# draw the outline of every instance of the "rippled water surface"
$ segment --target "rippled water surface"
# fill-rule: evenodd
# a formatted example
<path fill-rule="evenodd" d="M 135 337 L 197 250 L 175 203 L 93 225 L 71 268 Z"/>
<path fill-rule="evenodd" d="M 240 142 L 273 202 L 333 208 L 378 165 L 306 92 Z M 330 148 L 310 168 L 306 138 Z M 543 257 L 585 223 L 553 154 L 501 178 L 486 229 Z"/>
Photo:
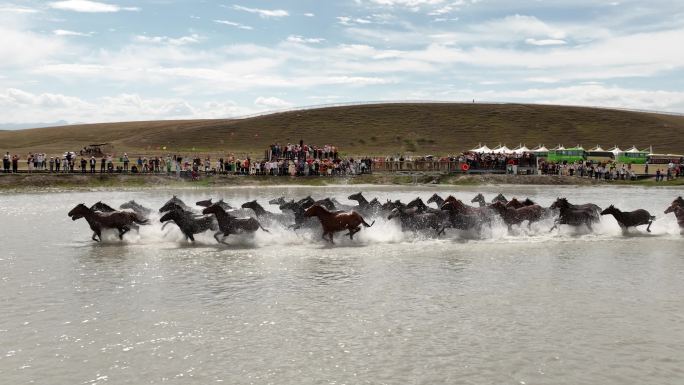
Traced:
<path fill-rule="evenodd" d="M 174 193 L 189 203 L 212 196 L 237 204 L 257 198 L 263 205 L 274 197 L 334 196 L 342 202 L 358 188 L 239 188 L 235 189 L 0 195 L 0 239 L 0 384 L 149 384 L 153 383 L 314 384 L 678 384 L 684 377 L 684 242 L 674 219 L 661 213 L 682 190 L 621 188 L 487 187 L 450 190 L 442 188 L 363 188 L 365 196 L 409 200 L 419 195 L 426 199 L 435 192 L 469 199 L 481 190 L 489 200 L 501 190 L 508 196 L 530 197 L 547 206 L 559 195 L 578 203 L 614 204 L 625 209 L 645 208 L 658 217 L 650 235 L 638 230 L 624 236 L 613 219 L 604 217 L 593 233 L 565 228 L 549 234 L 549 221 L 509 232 L 498 224 L 481 237 L 451 232 L 438 240 L 402 233 L 397 225 L 380 218 L 353 241 L 339 239 L 333 248 L 318 240 L 319 234 L 303 231 L 296 233 L 275 225 L 253 237 L 229 237 L 230 246 L 217 245 L 210 234 L 200 236 L 196 245 L 187 244 L 175 228 L 161 232 L 158 222 L 119 242 L 111 233 L 101 245 L 91 241 L 86 221 L 72 222 L 65 214 L 77 203 L 91 204 L 100 200 L 116 206 L 132 198 L 155 210 Z"/>

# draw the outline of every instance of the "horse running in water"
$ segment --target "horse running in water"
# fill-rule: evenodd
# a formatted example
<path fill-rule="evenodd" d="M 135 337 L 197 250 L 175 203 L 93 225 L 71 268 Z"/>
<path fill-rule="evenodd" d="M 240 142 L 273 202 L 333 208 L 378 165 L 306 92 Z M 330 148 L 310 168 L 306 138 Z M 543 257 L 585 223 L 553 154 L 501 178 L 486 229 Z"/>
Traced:
<path fill-rule="evenodd" d="M 117 211 L 117 210 L 106 204 L 100 201 L 97 202 L 90 207 L 91 210 L 100 212 L 105 213 L 112 213 Z"/>
<path fill-rule="evenodd" d="M 517 209 L 522 207 L 536 205 L 536 203 L 532 201 L 528 198 L 521 202 L 517 198 L 513 198 L 507 203 L 505 203 L 505 207 L 509 207 Z"/>
<path fill-rule="evenodd" d="M 471 201 L 471 203 L 478 203 L 479 207 L 483 207 L 487 206 L 486 200 L 485 199 L 482 193 L 478 193 Z M 503 194 L 499 193 L 496 197 L 492 199 L 491 203 L 501 202 L 505 204 L 509 202 L 508 201 Z"/>
<path fill-rule="evenodd" d="M 278 213 L 274 213 L 267 211 L 255 200 L 241 204 L 241 208 L 246 209 L 250 209 L 254 211 L 254 213 L 258 219 L 263 219 L 269 221 L 275 221 L 283 223 L 286 220 L 287 216 L 283 214 Z"/>
<path fill-rule="evenodd" d="M 664 211 L 665 214 L 672 213 L 674 213 L 681 231 L 684 232 L 684 206 L 680 206 L 680 205 L 674 202 L 673 203 L 673 204 Z"/>
<path fill-rule="evenodd" d="M 630 227 L 635 227 L 643 225 L 648 225 L 647 232 L 651 232 L 650 228 L 653 221 L 657 218 L 651 215 L 648 211 L 641 209 L 629 212 L 624 212 L 613 206 L 611 205 L 600 213 L 602 215 L 613 215 L 616 220 L 624 232 Z"/>
<path fill-rule="evenodd" d="M 160 214 L 161 213 L 168 211 L 173 207 L 175 207 L 173 205 L 179 206 L 182 210 L 191 212 L 194 210 L 188 206 L 180 199 L 178 198 L 174 195 L 171 199 L 164 204 L 159 210 Z"/>
<path fill-rule="evenodd" d="M 389 215 L 387 220 L 391 220 L 395 218 L 399 218 L 402 227 L 402 231 L 410 230 L 413 231 L 420 231 L 430 229 L 432 229 L 436 231 L 437 236 L 441 235 L 444 231 L 446 226 L 445 226 L 441 217 L 433 213 L 421 212 L 416 207 L 412 208 L 405 208 L 400 206 L 393 209 Z"/>
<path fill-rule="evenodd" d="M 209 198 L 209 199 L 196 202 L 196 205 L 204 208 L 209 207 L 213 204 L 217 204 L 221 206 L 224 210 L 230 210 L 234 208 L 231 206 L 222 199 L 214 203 L 212 202 L 212 198 Z"/>
<path fill-rule="evenodd" d="M 444 201 L 444 199 L 440 196 L 438 194 L 434 193 L 426 202 L 428 204 L 435 202 L 437 206 L 439 208 L 443 205 Z"/>
<path fill-rule="evenodd" d="M 194 235 L 210 230 L 214 231 L 218 229 L 218 226 L 214 218 L 209 216 L 198 216 L 191 212 L 177 208 L 168 211 L 160 218 L 160 222 L 164 223 L 162 230 L 168 223 L 175 223 L 184 235 L 186 239 L 195 242 Z"/>
<path fill-rule="evenodd" d="M 201 212 L 204 214 L 214 214 L 219 224 L 219 231 L 214 234 L 214 238 L 220 243 L 228 244 L 223 240 L 231 234 L 253 233 L 260 229 L 268 233 L 269 231 L 262 226 L 259 221 L 253 218 L 237 218 L 227 213 L 220 205 L 216 203 L 206 208 Z M 220 234 L 223 237 L 219 238 Z"/>
<path fill-rule="evenodd" d="M 559 198 L 549 207 L 552 209 L 556 209 L 560 210 L 560 216 L 554 221 L 554 225 L 550 231 L 552 231 L 560 225 L 564 224 L 572 226 L 577 226 L 586 225 L 591 230 L 593 230 L 592 224 L 600 221 L 600 209 L 597 205 L 593 204 L 574 205 L 569 203 L 566 198 Z"/>
<path fill-rule="evenodd" d="M 502 203 L 501 201 L 497 201 L 489 206 L 499 214 L 510 231 L 512 225 L 520 224 L 525 221 L 528 221 L 528 228 L 530 228 L 532 223 L 541 220 L 544 214 L 544 209 L 538 205 L 534 205 L 522 206 L 518 208 L 515 208 Z"/>
<path fill-rule="evenodd" d="M 79 204 L 67 214 L 74 221 L 84 217 L 93 231 L 92 240 L 99 242 L 102 240 L 101 234 L 103 229 L 117 229 L 119 233 L 119 239 L 123 240 L 123 235 L 133 229 L 138 229 L 138 225 L 143 225 L 148 224 L 147 220 L 139 217 L 136 213 L 116 211 L 109 213 L 103 213 L 92 210 L 83 204 Z"/>
<path fill-rule="evenodd" d="M 361 215 L 354 211 L 345 212 L 341 211 L 337 211 L 333 212 L 329 211 L 324 207 L 318 204 L 314 204 L 305 210 L 304 215 L 307 217 L 317 217 L 319 220 L 323 229 L 322 239 L 326 239 L 326 235 L 329 235 L 329 239 L 330 243 L 334 244 L 333 236 L 335 232 L 349 230 L 348 236 L 353 239 L 354 234 L 361 230 L 360 226 L 370 227 L 375 223 L 367 224 Z"/>
<path fill-rule="evenodd" d="M 363 195 L 361 192 L 348 196 L 348 200 L 353 200 L 358 202 L 358 205 L 352 209 L 368 214 L 375 214 L 381 210 L 381 205 L 379 201 L 375 198 L 369 202 Z"/>
<path fill-rule="evenodd" d="M 120 205 L 120 209 L 124 210 L 126 209 L 134 211 L 137 214 L 142 217 L 147 217 L 151 214 L 152 210 L 143 206 L 139 204 L 133 200 L 129 201 Z"/>

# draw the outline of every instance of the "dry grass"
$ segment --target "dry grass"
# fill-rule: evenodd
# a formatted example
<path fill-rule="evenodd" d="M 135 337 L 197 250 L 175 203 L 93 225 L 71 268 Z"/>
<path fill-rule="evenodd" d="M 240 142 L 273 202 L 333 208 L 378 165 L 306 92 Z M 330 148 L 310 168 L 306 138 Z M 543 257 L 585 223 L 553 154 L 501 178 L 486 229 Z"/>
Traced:
<path fill-rule="evenodd" d="M 281 113 L 241 120 L 152 121 L 81 125 L 0 132 L 0 149 L 24 153 L 29 151 L 55 153 L 67 150 L 77 150 L 90 143 L 111 142 L 118 153 L 126 151 L 132 154 L 159 152 L 192 152 L 203 153 L 229 153 L 261 155 L 271 142 L 297 142 L 302 139 L 309 143 L 338 145 L 343 153 L 355 155 L 374 154 L 391 154 L 407 152 L 438 155 L 458 153 L 481 142 L 493 146 L 503 143 L 513 146 L 523 143 L 532 146 L 543 143 L 550 147 L 560 143 L 567 145 L 583 144 L 587 148 L 601 143 L 605 147 L 617 144 L 623 147 L 634 145 L 644 149 L 652 144 L 656 152 L 684 152 L 684 117 L 592 108 L 511 104 L 380 104 L 329 108 Z"/>

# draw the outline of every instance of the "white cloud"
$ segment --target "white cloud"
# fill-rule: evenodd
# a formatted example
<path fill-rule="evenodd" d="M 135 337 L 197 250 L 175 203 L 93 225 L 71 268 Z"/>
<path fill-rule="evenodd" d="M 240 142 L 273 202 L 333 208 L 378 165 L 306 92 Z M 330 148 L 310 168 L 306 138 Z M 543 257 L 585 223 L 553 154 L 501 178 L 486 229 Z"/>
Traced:
<path fill-rule="evenodd" d="M 212 20 L 216 23 L 232 26 L 240 29 L 249 30 L 253 30 L 253 27 L 239 23 L 226 20 Z"/>
<path fill-rule="evenodd" d="M 3 112 L 3 121 L 7 123 L 23 123 L 40 121 L 97 122 L 105 122 L 127 120 L 173 119 L 220 118 L 240 116 L 255 112 L 255 109 L 241 107 L 233 102 L 219 102 L 213 101 L 201 103 L 192 103 L 179 98 L 144 98 L 136 94 L 122 94 L 97 98 L 93 100 L 86 100 L 79 98 L 60 94 L 46 93 L 37 94 L 18 89 L 9 88 L 0 93 L 0 108 Z"/>
<path fill-rule="evenodd" d="M 315 44 L 324 42 L 326 40 L 323 38 L 306 38 L 302 36 L 298 35 L 289 35 L 287 39 L 288 42 L 299 43 L 303 44 L 308 43 Z"/>
<path fill-rule="evenodd" d="M 155 36 L 139 35 L 135 36 L 135 41 L 143 43 L 147 43 L 168 44 L 178 46 L 182 45 L 199 43 L 202 39 L 201 35 L 195 34 L 191 34 L 191 35 L 179 37 L 180 38 L 173 38 L 165 36 Z"/>
<path fill-rule="evenodd" d="M 89 37 L 94 33 L 90 32 L 86 33 L 74 31 L 59 29 L 55 30 L 53 30 L 53 34 L 59 36 L 72 36 Z"/>
<path fill-rule="evenodd" d="M 263 18 L 279 18 L 289 16 L 289 12 L 285 10 L 280 9 L 272 10 L 253 8 L 246 7 L 238 5 L 233 5 L 233 9 L 250 13 L 256 14 Z"/>
<path fill-rule="evenodd" d="M 291 107 L 293 104 L 279 98 L 275 97 L 258 97 L 254 102 L 254 104 L 260 107 L 271 108 L 284 108 Z"/>
<path fill-rule="evenodd" d="M 64 51 L 64 40 L 54 36 L 46 36 L 27 31 L 20 29 L 7 27 L 0 24 L 0 36 L 2 36 L 2 44 L 0 44 L 0 68 L 13 67 L 24 67 L 28 65 L 34 65 L 55 57 Z"/>
<path fill-rule="evenodd" d="M 50 8 L 87 13 L 112 13 L 122 11 L 139 11 L 139 7 L 122 7 L 118 5 L 87 0 L 63 0 L 49 3 Z"/>
<path fill-rule="evenodd" d="M 526 44 L 539 46 L 560 45 L 564 45 L 568 43 L 564 40 L 558 39 L 539 39 L 529 38 L 525 40 Z"/>
<path fill-rule="evenodd" d="M 313 13 L 307 12 L 309 13 L 304 13 L 303 15 L 307 17 L 315 17 L 315 14 Z"/>
<path fill-rule="evenodd" d="M 40 12 L 36 9 L 18 6 L 10 5 L 0 5 L 0 13 L 9 13 L 26 14 L 30 14 L 37 13 Z"/>
<path fill-rule="evenodd" d="M 339 16 L 335 18 L 338 20 L 338 23 L 346 26 L 350 26 L 358 24 L 371 24 L 372 22 L 370 19 L 366 18 L 353 18 L 345 16 Z"/>

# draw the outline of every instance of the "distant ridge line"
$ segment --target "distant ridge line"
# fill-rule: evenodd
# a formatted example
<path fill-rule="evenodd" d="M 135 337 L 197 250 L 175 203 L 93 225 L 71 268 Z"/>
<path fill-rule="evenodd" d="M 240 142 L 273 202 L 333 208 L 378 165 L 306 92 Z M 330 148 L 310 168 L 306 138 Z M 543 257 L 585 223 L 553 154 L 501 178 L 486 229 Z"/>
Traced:
<path fill-rule="evenodd" d="M 391 100 L 381 101 L 369 101 L 347 102 L 320 104 L 304 106 L 292 107 L 271 110 L 250 114 L 226 118 L 229 119 L 244 120 L 259 117 L 276 114 L 301 111 L 306 111 L 338 107 L 369 106 L 375 105 L 398 104 L 456 104 L 467 105 L 472 104 L 489 105 L 524 105 L 548 107 L 558 107 L 585 108 L 622 111 L 628 112 L 643 113 L 677 116 L 684 116 L 684 113 L 669 111 L 664 111 L 630 108 L 582 105 L 548 104 L 538 103 L 516 102 L 478 101 L 474 103 L 471 101 L 456 101 L 434 100 Z"/>

